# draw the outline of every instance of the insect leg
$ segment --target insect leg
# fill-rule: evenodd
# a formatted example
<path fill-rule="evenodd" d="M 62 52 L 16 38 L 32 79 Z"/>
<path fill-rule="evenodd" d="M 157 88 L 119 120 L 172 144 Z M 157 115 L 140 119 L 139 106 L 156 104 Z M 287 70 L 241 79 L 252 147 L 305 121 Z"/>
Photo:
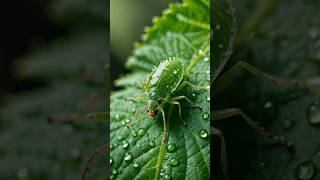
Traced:
<path fill-rule="evenodd" d="M 179 111 L 179 113 L 180 119 L 184 126 L 186 126 L 186 122 L 182 119 L 181 112 L 181 106 L 179 102 L 173 100 L 169 100 L 168 103 L 178 105 Z"/>
<path fill-rule="evenodd" d="M 159 109 L 162 114 L 163 122 L 164 126 L 164 130 L 162 140 L 163 143 L 165 143 L 167 134 L 167 126 L 165 117 L 165 113 L 162 106 L 160 104 Z"/>
<path fill-rule="evenodd" d="M 167 101 L 175 101 L 183 99 L 187 100 L 187 101 L 195 107 L 199 107 L 199 105 L 197 105 L 188 98 L 189 97 L 183 96 L 178 96 L 171 98 Z"/>
<path fill-rule="evenodd" d="M 274 140 L 287 147 L 290 151 L 294 150 L 293 147 L 294 149 L 293 143 L 290 142 L 285 139 L 285 138 L 277 136 L 272 133 L 265 130 L 265 129 L 258 126 L 257 123 L 250 118 L 244 113 L 239 109 L 235 108 L 229 108 L 231 109 L 226 109 L 217 111 L 213 111 L 212 116 L 210 117 L 214 118 L 211 120 L 215 121 L 219 120 L 226 119 L 233 116 L 240 115 L 245 122 L 253 129 L 259 134 L 260 134 L 269 139 L 270 139 Z"/>
<path fill-rule="evenodd" d="M 179 91 L 180 90 L 187 85 L 193 88 L 198 90 L 203 89 L 208 89 L 211 87 L 209 86 L 202 86 L 196 85 L 192 83 L 191 83 L 188 81 L 184 81 L 177 87 L 176 91 Z"/>
<path fill-rule="evenodd" d="M 235 76 L 238 71 L 243 69 L 244 70 L 245 70 L 251 74 L 261 79 L 263 79 L 275 85 L 280 86 L 278 85 L 287 86 L 294 86 L 298 85 L 309 88 L 309 89 L 314 90 L 319 89 L 320 84 L 320 80 L 316 78 L 305 81 L 289 79 L 284 78 L 276 77 L 264 72 L 261 70 L 251 65 L 241 61 L 242 62 L 239 62 L 224 74 L 219 78 L 216 81 L 212 80 L 210 84 L 215 88 L 215 87 L 222 88 L 223 85 L 234 76 Z"/>
<path fill-rule="evenodd" d="M 221 138 L 221 149 L 220 156 L 221 156 L 220 160 L 222 168 L 223 174 L 226 180 L 229 180 L 230 179 L 227 172 L 227 158 L 226 149 L 225 140 L 223 134 L 224 133 L 220 130 L 213 127 L 211 127 L 211 134 L 217 136 Z"/>

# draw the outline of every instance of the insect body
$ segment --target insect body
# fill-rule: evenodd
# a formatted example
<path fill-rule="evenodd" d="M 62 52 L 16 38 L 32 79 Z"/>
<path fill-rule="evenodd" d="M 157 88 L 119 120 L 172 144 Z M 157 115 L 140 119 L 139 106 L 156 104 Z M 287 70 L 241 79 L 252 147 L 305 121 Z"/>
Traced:
<path fill-rule="evenodd" d="M 163 61 L 158 67 L 154 69 L 152 73 L 149 75 L 145 84 L 145 91 L 148 101 L 148 112 L 151 117 L 155 118 L 157 114 L 159 106 L 167 102 L 173 102 L 171 97 L 176 90 L 179 85 L 180 85 L 184 75 L 184 68 L 182 63 L 180 59 L 174 58 L 170 58 L 170 59 Z"/>

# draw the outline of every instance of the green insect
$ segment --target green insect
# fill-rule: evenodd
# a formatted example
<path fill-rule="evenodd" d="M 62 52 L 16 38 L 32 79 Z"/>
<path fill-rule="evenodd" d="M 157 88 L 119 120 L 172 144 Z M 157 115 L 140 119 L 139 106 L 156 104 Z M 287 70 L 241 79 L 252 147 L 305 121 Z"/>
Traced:
<path fill-rule="evenodd" d="M 145 97 L 140 97 L 147 100 L 147 110 L 150 117 L 155 118 L 159 111 L 162 115 L 164 126 L 164 140 L 166 134 L 167 128 L 165 116 L 165 112 L 163 108 L 166 103 L 177 105 L 179 109 L 179 114 L 181 122 L 186 126 L 186 122 L 181 118 L 181 106 L 178 101 L 183 99 L 187 100 L 190 104 L 195 105 L 188 97 L 182 95 L 178 96 L 174 96 L 176 92 L 180 91 L 184 87 L 187 85 L 193 88 L 198 89 L 209 88 L 206 87 L 195 85 L 185 80 L 186 74 L 185 76 L 185 71 L 184 66 L 181 60 L 177 58 L 173 57 L 163 61 L 147 76 L 147 80 L 144 84 Z"/>

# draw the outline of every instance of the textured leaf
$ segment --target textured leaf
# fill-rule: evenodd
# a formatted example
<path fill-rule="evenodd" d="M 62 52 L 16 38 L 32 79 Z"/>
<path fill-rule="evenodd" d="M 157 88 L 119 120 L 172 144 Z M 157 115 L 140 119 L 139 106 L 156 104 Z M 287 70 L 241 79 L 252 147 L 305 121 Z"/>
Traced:
<path fill-rule="evenodd" d="M 213 10 L 211 16 L 213 17 L 212 22 L 212 27 L 211 31 L 213 31 L 213 38 L 211 38 L 212 41 L 211 52 L 213 52 L 213 72 L 212 70 L 213 75 L 212 77 L 214 81 L 216 78 L 223 69 L 227 62 L 227 61 L 232 53 L 235 39 L 236 30 L 235 26 L 235 22 L 230 4 L 228 0 L 214 0 L 213 3 Z"/>
<path fill-rule="evenodd" d="M 192 101 L 201 105 L 202 109 L 192 107 L 187 101 L 181 101 L 182 109 L 182 117 L 187 124 L 186 128 L 180 121 L 177 107 L 169 105 L 165 105 L 166 118 L 169 125 L 167 143 L 162 144 L 161 140 L 163 135 L 163 124 L 161 115 L 158 115 L 156 119 L 149 118 L 146 111 L 146 101 L 134 100 L 128 100 L 144 94 L 143 87 L 143 82 L 152 69 L 162 61 L 171 57 L 181 58 L 186 69 L 188 69 L 187 80 L 195 84 L 204 85 L 209 85 L 210 71 L 209 65 L 210 47 L 210 2 L 206 0 L 199 1 L 191 0 L 187 0 L 180 4 L 171 4 L 169 8 L 165 10 L 162 16 L 154 18 L 154 26 L 146 28 L 146 32 L 142 37 L 142 42 L 136 44 L 136 48 L 133 54 L 128 61 L 128 67 L 132 69 L 133 73 L 128 75 L 117 81 L 118 85 L 124 86 L 124 89 L 113 93 L 111 97 L 111 125 L 110 129 L 112 169 L 112 174 L 111 178 L 124 179 L 153 179 L 161 174 L 161 178 L 169 177 L 177 179 L 208 179 L 210 174 L 209 159 L 209 135 L 205 138 L 199 137 L 199 131 L 204 130 L 209 133 L 209 116 L 210 106 L 209 91 L 205 89 L 201 90 L 194 90 L 188 87 L 172 96 L 181 95 L 187 95 Z M 141 119 L 129 128 L 126 126 L 128 122 L 134 121 L 136 111 Z M 174 150 L 169 152 L 165 146 L 174 145 Z M 132 158 L 128 158 L 128 155 L 132 155 Z M 175 160 L 178 160 L 175 166 Z"/>
<path fill-rule="evenodd" d="M 293 142 L 295 146 L 295 153 L 289 153 L 284 147 L 272 145 L 272 141 L 264 139 L 257 135 L 241 121 L 239 116 L 218 125 L 222 126 L 226 138 L 229 163 L 229 173 L 233 179 L 243 179 L 247 180 L 260 179 L 283 179 L 290 180 L 297 179 L 297 171 L 302 163 L 313 164 L 315 170 L 313 179 L 319 179 L 319 157 L 320 131 L 318 125 L 310 123 L 310 117 L 314 117 L 310 110 L 314 106 L 314 110 L 319 108 L 314 102 L 318 101 L 318 96 L 302 88 L 296 87 L 276 87 L 249 75 L 236 77 L 234 82 L 220 94 L 215 101 L 218 108 L 227 107 L 238 107 L 269 130 Z M 247 42 L 247 52 L 243 55 L 235 54 L 232 58 L 233 63 L 243 59 L 265 71 L 277 76 L 299 79 L 304 79 L 319 76 L 320 70 L 317 54 L 319 50 L 319 24 L 318 1 L 276 1 L 271 8 L 267 11 L 254 29 L 256 35 Z M 250 18 L 257 2 L 248 0 L 233 1 L 237 11 L 235 15 L 238 20 L 239 29 L 243 29 L 246 19 Z"/>
<path fill-rule="evenodd" d="M 104 83 L 101 78 L 106 55 L 105 46 L 105 31 L 99 33 L 89 34 L 68 39 L 61 39 L 53 42 L 51 46 L 44 50 L 31 54 L 16 62 L 16 73 L 22 78 L 26 78 L 43 82 L 45 84 L 36 87 L 32 90 L 17 94 L 13 94 L 7 97 L 5 105 L 0 108 L 0 167 L 1 171 L 0 175 L 0 179 L 78 179 L 82 168 L 88 157 L 92 151 L 105 142 L 105 123 L 99 122 L 87 122 L 83 121 L 75 123 L 48 122 L 48 117 L 52 115 L 69 117 L 68 116 L 77 115 L 85 109 L 86 106 L 98 93 L 102 98 L 104 90 Z M 88 178 L 105 176 L 105 169 L 103 165 L 107 158 L 99 159 L 92 168 L 90 176 Z M 101 98 L 93 106 L 91 110 L 98 112 L 105 109 L 103 99 Z M 97 171 L 102 172 L 97 176 Z M 90 74 L 90 78 L 85 77 Z"/>

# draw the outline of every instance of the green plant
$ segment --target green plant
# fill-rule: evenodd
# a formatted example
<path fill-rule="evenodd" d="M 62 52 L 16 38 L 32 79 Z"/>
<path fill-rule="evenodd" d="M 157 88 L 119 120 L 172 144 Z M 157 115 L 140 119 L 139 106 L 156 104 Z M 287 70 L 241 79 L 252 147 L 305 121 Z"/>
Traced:
<path fill-rule="evenodd" d="M 214 123 L 215 127 L 220 127 L 224 132 L 229 166 L 229 173 L 233 179 L 311 179 L 320 176 L 316 171 L 319 166 L 319 131 L 317 126 L 319 122 L 318 109 L 318 90 L 319 82 L 316 77 L 319 73 L 319 64 L 314 55 L 314 47 L 318 52 L 319 22 L 315 21 L 318 17 L 317 13 L 318 2 L 312 1 L 297 2 L 287 1 L 258 1 L 242 0 L 233 2 L 238 12 L 232 16 L 230 4 L 227 0 L 216 0 L 214 7 L 214 27 L 213 48 L 214 56 L 213 63 L 215 63 L 214 71 L 216 78 L 222 71 L 222 74 L 242 60 L 244 60 L 265 71 L 279 76 L 288 78 L 280 83 L 268 74 L 257 73 L 256 68 L 247 68 L 252 74 L 257 74 L 264 79 L 270 79 L 276 84 L 281 84 L 285 82 L 286 86 L 272 86 L 261 79 L 239 73 L 233 77 L 236 81 L 227 81 L 223 79 L 220 84 L 225 84 L 223 88 L 214 86 L 215 100 L 215 109 L 222 109 L 226 107 L 234 106 L 243 110 L 264 127 L 290 140 L 295 148 L 295 153 L 290 153 L 280 146 L 269 147 L 273 141 L 263 139 L 255 134 L 244 122 L 239 121 L 240 117 L 229 117 L 227 121 Z M 235 17 L 238 21 L 237 26 L 239 32 L 235 35 L 233 30 L 236 26 L 234 22 Z M 219 146 L 214 142 L 214 152 L 220 152 Z M 217 169 L 215 178 L 221 178 L 221 172 Z M 220 158 L 216 158 L 213 163 L 219 163 Z M 296 29 L 297 22 L 303 25 Z M 248 67 L 246 63 L 241 64 Z M 250 10 L 255 7 L 254 11 Z M 286 18 L 285 23 L 282 22 Z"/>
<path fill-rule="evenodd" d="M 209 86 L 210 74 L 209 62 L 210 52 L 210 0 L 185 0 L 182 4 L 172 3 L 162 16 L 153 18 L 154 25 L 147 28 L 141 43 L 137 43 L 133 54 L 128 61 L 128 67 L 133 70 L 130 74 L 116 81 L 116 85 L 123 87 L 123 89 L 112 93 L 111 97 L 110 126 L 110 153 L 111 179 L 116 178 L 166 179 L 172 177 L 179 179 L 208 179 L 210 174 L 209 157 L 210 100 L 210 92 L 204 89 L 197 90 L 187 87 L 176 95 L 185 95 L 202 107 L 195 108 L 185 101 L 181 101 L 182 117 L 188 126 L 181 125 L 177 107 L 166 105 L 164 109 L 168 126 L 168 138 L 164 143 L 161 139 L 164 135 L 163 124 L 160 114 L 155 120 L 146 116 L 128 129 L 127 125 L 134 121 L 135 112 L 142 108 L 147 115 L 146 101 L 135 100 L 135 97 L 143 95 L 143 84 L 147 75 L 151 72 L 153 67 L 169 57 L 180 58 L 187 69 L 187 80 L 194 84 L 205 86 Z"/>

